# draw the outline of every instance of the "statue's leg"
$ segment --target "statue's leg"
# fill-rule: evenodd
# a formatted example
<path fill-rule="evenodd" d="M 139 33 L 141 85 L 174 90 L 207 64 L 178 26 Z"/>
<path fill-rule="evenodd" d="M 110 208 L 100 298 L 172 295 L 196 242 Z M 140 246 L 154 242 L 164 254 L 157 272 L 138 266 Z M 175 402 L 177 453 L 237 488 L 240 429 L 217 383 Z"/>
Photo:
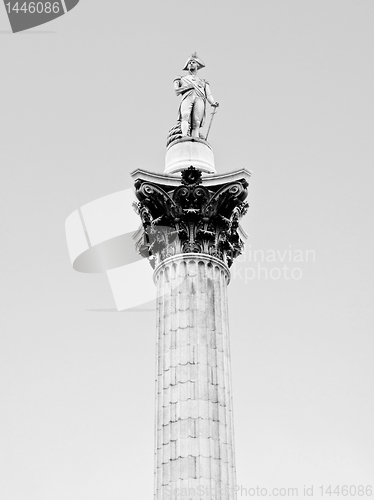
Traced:
<path fill-rule="evenodd" d="M 191 117 L 191 112 L 193 105 L 193 101 L 192 96 L 188 96 L 182 101 L 181 106 L 181 126 L 182 136 L 184 137 L 188 135 L 189 122 Z"/>
<path fill-rule="evenodd" d="M 191 136 L 194 137 L 199 138 L 199 132 L 204 113 L 204 102 L 201 98 L 197 98 L 195 101 L 192 112 L 192 129 Z"/>

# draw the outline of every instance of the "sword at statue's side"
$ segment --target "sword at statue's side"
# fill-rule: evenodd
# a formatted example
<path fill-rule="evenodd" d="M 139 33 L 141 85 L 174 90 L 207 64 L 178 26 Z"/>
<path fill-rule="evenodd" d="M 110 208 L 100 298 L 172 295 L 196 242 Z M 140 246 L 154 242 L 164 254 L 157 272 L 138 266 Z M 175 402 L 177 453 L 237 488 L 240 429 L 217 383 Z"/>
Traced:
<path fill-rule="evenodd" d="M 211 114 L 211 118 L 207 132 L 205 139 L 207 142 L 208 137 L 211 127 L 214 116 L 216 114 L 218 106 L 214 106 L 214 109 L 212 113 Z"/>

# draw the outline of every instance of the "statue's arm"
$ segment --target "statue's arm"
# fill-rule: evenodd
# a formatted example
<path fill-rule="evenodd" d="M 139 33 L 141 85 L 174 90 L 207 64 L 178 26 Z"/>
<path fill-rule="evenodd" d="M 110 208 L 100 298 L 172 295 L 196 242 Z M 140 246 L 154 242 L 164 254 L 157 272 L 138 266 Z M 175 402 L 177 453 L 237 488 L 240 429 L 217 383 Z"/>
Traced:
<path fill-rule="evenodd" d="M 211 93 L 210 86 L 208 82 L 205 82 L 205 91 L 207 99 L 207 100 L 212 106 L 217 107 L 219 106 L 219 104 L 213 97 Z"/>
<path fill-rule="evenodd" d="M 179 76 L 175 78 L 173 82 L 174 86 L 174 89 L 176 92 L 178 96 L 178 91 L 180 88 L 182 84 L 181 79 L 181 77 Z"/>
<path fill-rule="evenodd" d="M 191 89 L 192 87 L 193 89 L 192 85 L 187 85 L 182 81 L 182 77 L 179 76 L 174 79 L 174 89 L 177 95 L 178 96 Z"/>

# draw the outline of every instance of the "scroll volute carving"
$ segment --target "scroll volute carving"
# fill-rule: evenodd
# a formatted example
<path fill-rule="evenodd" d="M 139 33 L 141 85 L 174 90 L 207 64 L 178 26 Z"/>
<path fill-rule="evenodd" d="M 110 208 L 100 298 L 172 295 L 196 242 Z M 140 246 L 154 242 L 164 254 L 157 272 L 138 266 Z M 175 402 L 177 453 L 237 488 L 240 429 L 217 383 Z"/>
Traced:
<path fill-rule="evenodd" d="M 176 187 L 170 187 L 159 185 L 138 179 L 135 185 L 138 203 L 136 208 L 141 218 L 143 229 L 140 233 L 136 243 L 138 250 L 143 257 L 147 257 L 153 267 L 166 258 L 176 254 L 189 252 L 210 254 L 221 259 L 230 267 L 234 259 L 241 253 L 244 244 L 238 233 L 240 219 L 247 213 L 248 206 L 246 202 L 248 182 L 244 179 L 238 181 L 230 182 L 209 188 L 205 186 L 200 171 L 191 167 L 182 172 L 181 184 Z"/>

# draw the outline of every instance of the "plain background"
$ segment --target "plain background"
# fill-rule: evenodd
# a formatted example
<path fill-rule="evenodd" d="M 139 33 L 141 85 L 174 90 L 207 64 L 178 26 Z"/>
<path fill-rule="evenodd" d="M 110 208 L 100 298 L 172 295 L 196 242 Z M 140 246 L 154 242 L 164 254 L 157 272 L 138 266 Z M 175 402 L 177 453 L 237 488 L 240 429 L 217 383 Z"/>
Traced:
<path fill-rule="evenodd" d="M 1 329 L 0 498 L 6 500 L 91 500 L 153 498 L 153 467 L 155 314 L 153 302 L 123 313 L 116 312 L 106 275 L 79 274 L 71 268 L 65 241 L 64 220 L 75 209 L 102 196 L 131 187 L 130 172 L 138 167 L 162 173 L 167 132 L 175 124 L 178 102 L 171 85 L 193 50 L 207 63 L 202 73 L 220 104 L 210 135 L 219 173 L 245 167 L 253 171 L 249 200 L 252 205 L 243 225 L 249 234 L 245 257 L 235 265 L 236 274 L 229 287 L 237 469 L 238 484 L 246 488 L 299 487 L 314 485 L 314 497 L 319 498 L 319 486 L 374 484 L 373 429 L 373 221 L 374 3 L 370 0 L 326 0 L 166 1 L 82 0 L 69 14 L 29 32 L 12 35 L 4 8 L 0 7 L 1 97 L 0 134 L 1 188 Z M 285 264 L 302 269 L 301 279 L 265 279 L 265 273 L 245 281 L 245 271 L 254 267 L 249 250 L 283 252 L 287 250 L 315 251 L 314 261 Z M 261 263 L 268 271 L 284 263 Z"/>

